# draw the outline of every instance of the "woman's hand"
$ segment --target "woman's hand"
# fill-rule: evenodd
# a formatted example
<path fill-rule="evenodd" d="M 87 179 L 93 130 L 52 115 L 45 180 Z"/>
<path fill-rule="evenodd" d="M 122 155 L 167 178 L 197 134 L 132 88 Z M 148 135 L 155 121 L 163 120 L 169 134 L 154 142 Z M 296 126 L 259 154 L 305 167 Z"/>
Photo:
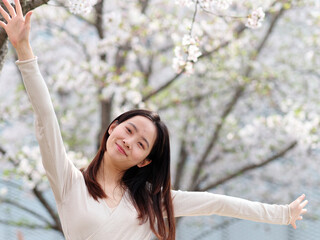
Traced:
<path fill-rule="evenodd" d="M 294 229 L 298 228 L 296 226 L 296 221 L 298 220 L 302 220 L 303 218 L 301 215 L 305 214 L 307 211 L 308 210 L 303 208 L 308 204 L 308 200 L 303 201 L 305 197 L 305 196 L 303 193 L 301 196 L 296 199 L 296 200 L 289 204 L 289 206 L 291 213 L 291 219 L 290 223 L 293 227 Z"/>
<path fill-rule="evenodd" d="M 0 26 L 5 29 L 9 39 L 13 46 L 16 50 L 19 58 L 19 60 L 24 60 L 29 59 L 34 57 L 29 43 L 30 23 L 32 12 L 27 12 L 25 19 L 23 16 L 22 9 L 19 0 L 15 0 L 16 9 L 15 10 L 7 0 L 3 0 L 3 2 L 9 11 L 9 15 L 1 6 L 0 8 L 0 12 L 3 17 L 7 23 L 0 21 Z"/>

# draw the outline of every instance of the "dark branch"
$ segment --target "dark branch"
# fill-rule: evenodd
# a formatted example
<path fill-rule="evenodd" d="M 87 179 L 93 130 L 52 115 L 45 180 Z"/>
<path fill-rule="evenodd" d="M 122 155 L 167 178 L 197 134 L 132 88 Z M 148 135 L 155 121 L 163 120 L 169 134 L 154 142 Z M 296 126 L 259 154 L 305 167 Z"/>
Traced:
<path fill-rule="evenodd" d="M 0 152 L 3 156 L 4 154 L 5 156 L 6 152 L 0 145 Z"/>
<path fill-rule="evenodd" d="M 220 124 L 219 122 L 213 132 L 212 137 L 204 152 L 201 156 L 197 163 L 198 163 L 193 175 L 191 182 L 191 189 L 195 188 L 198 182 L 200 173 L 204 165 L 207 160 L 207 158 L 214 147 L 219 138 L 219 135 L 227 117 L 231 112 L 237 103 L 244 92 L 246 88 L 246 82 L 245 84 L 238 86 L 234 92 L 233 96 L 231 100 L 225 107 L 224 111 L 222 112 Z M 272 31 L 280 17 L 284 11 L 283 7 L 281 10 L 274 15 L 270 24 L 268 30 L 262 39 L 260 43 L 250 57 L 250 61 L 244 73 L 244 78 L 249 78 L 253 68 L 250 62 L 256 60 L 271 35 Z"/>
<path fill-rule="evenodd" d="M 99 36 L 99 39 L 103 39 L 104 38 L 104 34 L 103 27 L 104 27 L 103 16 L 104 0 L 100 0 L 94 7 L 96 12 L 95 26 Z"/>
<path fill-rule="evenodd" d="M 17 202 L 10 199 L 4 198 L 5 199 L 0 198 L 0 202 L 9 204 L 18 208 L 33 215 L 34 216 L 43 221 L 49 226 L 53 225 L 44 217 L 38 213 L 24 206 Z"/>
<path fill-rule="evenodd" d="M 170 79 L 164 84 L 157 89 L 154 90 L 150 92 L 150 93 L 143 97 L 142 101 L 146 101 L 150 99 L 152 97 L 156 95 L 160 92 L 167 88 L 174 82 L 179 78 L 181 77 L 181 75 L 185 72 L 183 69 L 183 71 L 175 75 Z M 199 59 L 210 56 L 214 53 L 227 46 L 232 42 L 230 41 L 226 41 L 222 43 L 217 47 L 211 51 L 209 52 L 205 52 L 197 59 Z M 238 38 L 244 30 L 245 29 L 246 29 L 243 24 L 243 27 L 239 27 L 235 30 L 236 32 L 235 34 Z"/>
<path fill-rule="evenodd" d="M 220 118 L 221 120 L 217 125 L 215 129 L 211 139 L 204 152 L 198 161 L 197 167 L 193 174 L 191 182 L 192 186 L 191 189 L 194 189 L 200 174 L 201 170 L 207 159 L 209 155 L 219 138 L 220 132 L 225 122 L 225 120 L 230 113 L 233 109 L 245 90 L 245 86 L 238 86 L 236 89 L 234 94 L 231 100 L 226 106 Z"/>
<path fill-rule="evenodd" d="M 199 189 L 199 190 L 203 191 L 207 191 L 216 187 L 230 180 L 247 172 L 255 169 L 260 168 L 282 157 L 289 151 L 294 148 L 297 144 L 297 141 L 294 141 L 286 147 L 277 153 L 270 157 L 262 161 L 261 163 L 257 164 L 251 164 L 242 168 L 234 173 L 229 175 L 210 184 L 204 187 Z"/>
<path fill-rule="evenodd" d="M 60 220 L 58 216 L 54 210 L 49 204 L 45 198 L 44 197 L 42 192 L 37 189 L 37 187 L 36 186 L 33 190 L 33 192 L 40 202 L 48 212 L 54 221 L 55 222 L 55 226 L 53 226 L 53 230 L 54 229 L 58 231 L 62 232 L 62 228 Z"/>
<path fill-rule="evenodd" d="M 175 189 L 179 189 L 180 188 L 180 184 L 187 161 L 188 153 L 186 149 L 186 141 L 184 137 L 183 139 L 180 148 L 179 159 L 177 165 L 175 176 L 174 187 Z M 183 127 L 183 130 L 185 133 L 188 127 L 188 121 L 186 121 Z"/>
<path fill-rule="evenodd" d="M 148 95 L 144 96 L 142 100 L 143 102 L 146 101 L 155 95 L 156 95 L 160 92 L 167 88 L 168 87 L 184 73 L 184 69 L 183 71 L 175 75 L 164 84 L 157 89 L 152 91 Z"/>
<path fill-rule="evenodd" d="M 219 91 L 214 91 L 211 89 L 207 92 L 190 96 L 180 100 L 180 99 L 178 100 L 174 99 L 171 101 L 170 102 L 158 107 L 157 111 L 161 111 L 166 109 L 172 106 L 182 105 L 183 104 L 187 104 L 191 102 L 199 102 L 206 98 L 219 93 L 220 94 L 226 94 L 230 92 L 234 87 L 230 87 L 230 89 L 228 88 L 220 90 L 222 89 L 217 90 Z"/>
<path fill-rule="evenodd" d="M 141 12 L 142 14 L 146 14 L 147 9 L 149 5 L 149 0 L 139 0 L 139 2 L 141 6 Z"/>

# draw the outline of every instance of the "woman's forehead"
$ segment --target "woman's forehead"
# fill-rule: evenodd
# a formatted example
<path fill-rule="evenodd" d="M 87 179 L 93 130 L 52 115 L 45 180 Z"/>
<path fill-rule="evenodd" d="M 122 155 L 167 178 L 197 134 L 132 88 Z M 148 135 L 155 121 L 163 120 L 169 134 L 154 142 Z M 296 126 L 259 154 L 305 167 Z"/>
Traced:
<path fill-rule="evenodd" d="M 147 117 L 141 116 L 135 116 L 123 122 L 126 123 L 130 125 L 138 131 L 146 131 L 148 132 L 157 130 L 156 129 L 155 124 L 149 119 Z"/>

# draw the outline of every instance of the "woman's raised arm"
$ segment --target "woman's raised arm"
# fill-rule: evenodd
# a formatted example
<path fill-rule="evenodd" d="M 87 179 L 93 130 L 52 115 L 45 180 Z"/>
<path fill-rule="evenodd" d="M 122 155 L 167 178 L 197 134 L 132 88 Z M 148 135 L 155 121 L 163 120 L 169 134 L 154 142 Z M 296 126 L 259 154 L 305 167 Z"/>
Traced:
<path fill-rule="evenodd" d="M 0 21 L 0 26 L 5 29 L 9 39 L 13 46 L 16 50 L 18 57 L 20 61 L 26 60 L 34 58 L 31 46 L 29 41 L 30 25 L 30 21 L 32 13 L 31 11 L 26 14 L 25 18 L 24 18 L 19 0 L 15 0 L 15 5 L 16 9 L 15 10 L 7 0 L 3 0 L 3 2 L 7 8 L 9 12 L 8 14 L 0 5 L 0 12 L 3 17 L 7 22 Z"/>
<path fill-rule="evenodd" d="M 30 19 L 32 12 L 28 12 L 24 18 L 19 0 L 15 0 L 15 9 L 11 6 L 7 0 L 2 0 L 10 13 L 8 13 L 1 7 L 0 12 L 6 22 L 0 22 L 0 26 L 4 28 L 8 35 L 9 39 L 16 50 L 18 55 L 19 61 L 16 62 L 22 75 L 24 85 L 35 114 L 35 125 L 36 135 L 40 148 L 42 158 L 42 162 L 57 202 L 63 201 L 65 195 L 73 185 L 73 180 L 82 176 L 81 172 L 77 170 L 71 161 L 67 156 L 63 142 L 58 122 L 50 96 L 49 91 L 39 69 L 36 58 L 33 53 L 29 42 L 30 24 Z"/>

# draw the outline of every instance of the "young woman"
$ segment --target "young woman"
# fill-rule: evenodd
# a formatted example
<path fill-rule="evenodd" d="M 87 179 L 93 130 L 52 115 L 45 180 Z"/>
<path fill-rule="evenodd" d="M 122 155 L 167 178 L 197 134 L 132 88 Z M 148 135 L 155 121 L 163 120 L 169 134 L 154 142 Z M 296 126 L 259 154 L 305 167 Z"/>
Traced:
<path fill-rule="evenodd" d="M 174 217 L 215 214 L 275 224 L 290 224 L 296 229 L 296 220 L 301 220 L 307 203 L 303 195 L 288 205 L 272 205 L 249 201 L 242 199 L 202 192 L 187 192 L 171 190 L 170 174 L 170 158 L 169 135 L 166 127 L 157 114 L 146 110 L 132 110 L 121 115 L 112 122 L 106 131 L 97 154 L 89 166 L 81 171 L 77 169 L 67 157 L 61 136 L 60 131 L 48 90 L 38 68 L 37 59 L 33 54 L 29 42 L 30 20 L 32 12 L 28 12 L 24 20 L 19 0 L 15 0 L 15 10 L 6 0 L 2 0 L 10 13 L 0 7 L 0 12 L 6 22 L 0 22 L 0 26 L 4 28 L 13 46 L 16 50 L 19 59 L 16 63 L 21 71 L 27 92 L 35 113 L 36 134 L 40 147 L 44 167 L 54 194 L 65 237 L 71 240 L 97 240 L 108 239 L 145 240 L 150 239 L 152 232 L 160 239 L 175 240 L 175 224 Z"/>

